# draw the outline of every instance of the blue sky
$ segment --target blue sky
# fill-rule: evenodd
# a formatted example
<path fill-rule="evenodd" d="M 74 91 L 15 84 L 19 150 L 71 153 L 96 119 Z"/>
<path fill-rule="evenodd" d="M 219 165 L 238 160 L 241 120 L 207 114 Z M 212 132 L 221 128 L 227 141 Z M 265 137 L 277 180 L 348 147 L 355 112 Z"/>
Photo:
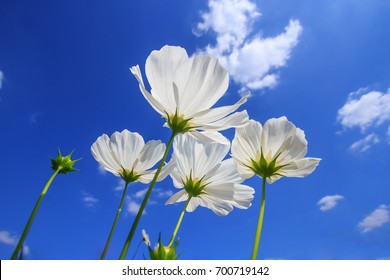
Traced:
<path fill-rule="evenodd" d="M 158 139 L 167 142 L 171 131 L 162 127 L 163 121 L 144 99 L 138 88 L 137 82 L 128 69 L 138 63 L 144 71 L 144 63 L 150 52 L 167 44 L 185 47 L 189 54 L 206 53 L 219 56 L 230 74 L 230 85 L 226 94 L 217 105 L 233 104 L 245 90 L 251 90 L 253 96 L 242 106 L 252 118 L 264 123 L 267 119 L 284 115 L 297 126 L 304 130 L 309 144 L 308 156 L 323 158 L 313 174 L 304 179 L 284 178 L 267 187 L 267 201 L 262 242 L 259 252 L 260 259 L 377 259 L 390 258 L 390 158 L 390 35 L 390 2 L 377 0 L 311 1 L 224 1 L 220 0 L 184 1 L 36 1 L 4 0 L 0 5 L 0 259 L 8 259 L 41 190 L 51 173 L 49 157 L 55 157 L 58 147 L 65 155 L 74 149 L 74 158 L 83 157 L 75 166 L 82 171 L 57 177 L 42 204 L 26 242 L 28 249 L 27 259 L 96 259 L 100 256 L 119 202 L 121 183 L 114 175 L 102 171 L 90 153 L 90 146 L 103 133 L 109 134 L 126 129 L 140 133 L 145 140 Z M 257 190 L 252 207 L 247 210 L 236 209 L 222 219 L 204 208 L 186 214 L 179 232 L 181 259 L 249 259 L 259 208 L 261 179 L 253 178 L 244 182 Z M 132 258 L 144 227 L 149 234 L 153 244 L 160 232 L 167 243 L 183 205 L 162 206 L 174 190 L 171 179 L 167 179 L 157 185 L 127 257 Z M 129 187 L 125 213 L 121 216 L 107 258 L 118 258 L 146 186 L 137 182 Z M 142 260 L 147 251 L 143 244 L 134 258 Z M 229 130 L 224 134 L 231 139 L 235 131 Z"/>

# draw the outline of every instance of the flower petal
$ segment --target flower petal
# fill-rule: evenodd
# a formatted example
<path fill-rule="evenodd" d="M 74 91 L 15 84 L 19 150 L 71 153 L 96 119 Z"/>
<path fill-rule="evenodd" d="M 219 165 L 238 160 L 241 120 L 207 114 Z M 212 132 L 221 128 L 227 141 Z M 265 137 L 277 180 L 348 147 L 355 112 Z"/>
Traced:
<path fill-rule="evenodd" d="M 180 191 L 174 194 L 166 201 L 165 205 L 170 204 L 172 204 L 178 202 L 186 201 L 188 198 L 188 194 L 184 191 L 186 190 L 180 190 Z"/>
<path fill-rule="evenodd" d="M 174 141 L 174 151 L 173 158 L 175 162 L 176 168 L 183 179 L 191 175 L 195 178 L 201 178 L 216 165 L 221 162 L 228 152 L 231 145 L 222 144 L 218 142 L 204 142 L 196 138 L 189 134 L 182 134 L 177 136 Z"/>
<path fill-rule="evenodd" d="M 229 78 L 227 71 L 220 65 L 217 58 L 208 56 L 196 56 L 194 57 L 182 62 L 177 69 L 174 76 L 174 81 L 180 94 L 180 113 L 187 117 L 191 117 L 197 112 L 211 108 L 223 95 L 228 88 Z"/>
<path fill-rule="evenodd" d="M 240 184 L 232 183 L 226 181 L 226 182 L 219 184 L 214 185 L 210 185 L 205 188 L 206 193 L 213 197 L 218 198 L 232 204 L 234 206 L 241 209 L 245 209 L 249 208 L 254 197 L 254 189 L 248 186 Z"/>
<path fill-rule="evenodd" d="M 321 160 L 320 158 L 303 158 L 294 161 L 290 164 L 280 169 L 279 173 L 287 177 L 304 177 L 312 173 L 318 165 Z"/>
<path fill-rule="evenodd" d="M 172 179 L 175 188 L 181 189 L 185 186 L 183 186 L 183 181 L 186 179 L 181 177 L 183 176 L 179 173 L 175 167 L 174 163 L 173 165 L 174 167 L 170 173 L 171 174 L 169 174 Z M 171 161 L 172 163 L 175 162 L 171 159 L 170 163 Z"/>
<path fill-rule="evenodd" d="M 134 75 L 137 80 L 139 84 L 139 87 L 142 93 L 145 98 L 153 108 L 155 110 L 161 115 L 165 115 L 165 113 L 168 109 L 164 107 L 161 103 L 146 90 L 142 77 L 141 72 L 138 65 L 131 67 L 130 70 L 133 75 Z"/>
<path fill-rule="evenodd" d="M 159 140 L 152 140 L 148 142 L 147 142 L 140 152 L 135 169 L 136 173 L 141 173 L 146 170 L 152 168 L 156 163 L 160 161 L 163 156 L 166 146 Z"/>
<path fill-rule="evenodd" d="M 264 125 L 263 129 L 261 142 L 263 155 L 267 162 L 270 162 L 291 143 L 292 138 L 295 136 L 296 128 L 286 117 L 281 117 L 276 119 L 274 118 L 268 120 Z"/>
<path fill-rule="evenodd" d="M 138 133 L 134 133 L 129 131 L 125 129 L 121 133 L 117 132 L 113 133 L 110 139 L 109 146 L 112 153 L 113 157 L 115 157 L 122 167 L 131 170 L 133 169 L 134 162 L 136 161 L 141 151 L 145 144 L 143 138 Z"/>
<path fill-rule="evenodd" d="M 146 65 L 145 70 L 148 81 L 152 88 L 151 92 L 154 97 L 167 109 L 168 113 L 175 113 L 178 104 L 176 103 L 175 98 L 173 85 L 174 81 L 173 77 L 179 67 L 183 62 L 188 61 L 188 56 L 184 48 L 173 46 L 164 46 L 158 51 L 152 51 L 146 61 Z M 181 94 L 180 90 L 177 94 Z"/>
<path fill-rule="evenodd" d="M 162 167 L 161 171 L 156 181 L 158 182 L 164 180 L 173 170 L 175 166 L 174 165 L 172 161 L 170 161 Z M 155 175 L 156 171 L 156 169 L 154 170 L 149 170 L 143 171 L 142 175 L 139 177 L 138 181 L 142 183 L 150 183 L 153 179 Z"/>
<path fill-rule="evenodd" d="M 277 165 L 282 165 L 285 163 L 291 162 L 291 161 L 302 158 L 306 155 L 307 151 L 307 141 L 305 137 L 304 131 L 298 128 L 296 128 L 295 134 L 296 135 L 292 136 L 291 141 L 287 141 L 286 140 L 285 145 L 280 148 L 281 153 L 277 161 Z"/>
<path fill-rule="evenodd" d="M 253 177 L 255 174 L 252 169 L 248 168 L 245 164 L 247 163 L 242 162 L 239 160 L 235 158 L 234 159 L 234 160 L 236 164 L 237 170 L 241 177 L 245 179 L 247 179 Z"/>
<path fill-rule="evenodd" d="M 225 130 L 234 127 L 242 127 L 246 125 L 247 125 L 249 118 L 246 110 L 243 111 L 234 113 L 220 120 L 216 121 L 212 123 L 204 124 L 198 124 L 200 129 L 209 130 L 218 130 L 216 131 Z"/>
<path fill-rule="evenodd" d="M 214 172 L 208 172 L 205 178 L 206 182 L 210 182 L 210 186 L 212 185 L 216 185 L 221 184 L 226 182 L 235 183 L 240 183 L 244 181 L 244 180 L 239 174 L 237 170 L 236 164 L 232 158 L 230 158 L 223 161 L 222 162 Z"/>
<path fill-rule="evenodd" d="M 109 144 L 110 139 L 109 138 L 106 134 L 101 135 L 103 136 L 98 137 L 98 138 L 93 144 L 91 147 L 91 152 L 96 161 L 98 161 L 101 166 L 106 170 L 112 173 L 117 176 L 119 176 L 118 171 L 120 171 L 121 167 L 117 160 L 113 155 L 110 149 Z"/>
<path fill-rule="evenodd" d="M 196 210 L 199 205 L 201 205 L 201 201 L 199 197 L 193 197 L 188 204 L 186 210 L 188 212 L 192 212 Z M 187 198 L 188 200 L 188 197 Z"/>
<path fill-rule="evenodd" d="M 258 160 L 261 153 L 261 147 L 262 141 L 261 137 L 263 129 L 260 123 L 253 120 L 250 120 L 247 125 L 241 128 L 237 128 L 236 131 L 235 136 L 232 142 L 232 154 L 233 158 L 235 158 L 237 163 L 247 164 L 251 164 L 251 159 Z"/>
<path fill-rule="evenodd" d="M 225 216 L 230 213 L 233 209 L 233 205 L 230 203 L 217 197 L 205 194 L 198 197 L 195 197 L 200 206 L 206 207 L 213 211 L 216 215 L 221 216 Z M 193 199 L 191 199 L 190 204 L 192 200 Z"/>
<path fill-rule="evenodd" d="M 216 131 L 204 131 L 200 132 L 196 131 L 190 131 L 192 132 L 187 132 L 196 138 L 202 141 L 207 142 L 217 142 L 226 145 L 230 145 L 230 141 L 224 136 L 220 133 Z"/>
<path fill-rule="evenodd" d="M 246 102 L 248 97 L 249 97 L 250 93 L 248 93 L 240 99 L 236 104 L 228 106 L 224 106 L 211 109 L 208 109 L 195 114 L 193 117 L 193 121 L 196 123 L 209 123 L 217 121 L 232 113 L 237 110 L 240 106 Z"/>

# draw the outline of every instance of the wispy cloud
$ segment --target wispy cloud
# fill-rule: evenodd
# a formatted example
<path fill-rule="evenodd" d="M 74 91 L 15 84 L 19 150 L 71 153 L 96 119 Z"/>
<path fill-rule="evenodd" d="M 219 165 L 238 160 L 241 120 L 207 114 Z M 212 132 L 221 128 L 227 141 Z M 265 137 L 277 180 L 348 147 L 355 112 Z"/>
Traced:
<path fill-rule="evenodd" d="M 291 20 L 282 33 L 274 37 L 270 37 L 264 38 L 260 31 L 253 32 L 253 23 L 260 18 L 261 14 L 255 3 L 249 0 L 208 0 L 208 11 L 201 12 L 201 20 L 194 31 L 195 35 L 200 36 L 208 32 L 215 37 L 216 43 L 207 45 L 206 47 L 198 50 L 201 53 L 205 53 L 219 57 L 220 61 L 227 69 L 232 78 L 237 84 L 241 86 L 241 93 L 247 89 L 256 90 L 273 87 L 277 84 L 279 74 L 278 69 L 285 66 L 291 55 L 291 51 L 295 47 L 302 32 L 302 26 L 298 20 Z"/>
<path fill-rule="evenodd" d="M 130 193 L 127 195 L 125 200 L 126 206 L 125 205 L 126 212 L 132 215 L 136 215 L 137 214 L 141 204 L 147 192 L 148 188 L 148 187 L 142 188 L 144 189 L 139 190 L 134 193 Z M 166 198 L 170 197 L 173 193 L 173 191 L 171 190 L 166 190 L 159 188 L 155 188 L 152 193 L 147 205 L 150 206 L 162 204 L 164 203 Z M 122 184 L 115 188 L 119 190 L 123 191 Z M 145 210 L 143 214 L 147 214 Z"/>
<path fill-rule="evenodd" d="M 99 201 L 99 199 L 98 199 L 92 195 L 86 192 L 82 191 L 82 200 L 84 204 L 88 207 L 92 207 L 96 205 Z"/>
<path fill-rule="evenodd" d="M 141 203 L 137 202 L 135 199 L 130 196 L 126 196 L 126 200 L 125 198 L 126 204 L 126 212 L 131 214 L 132 215 L 136 216 L 141 205 Z M 146 213 L 146 211 L 144 211 L 143 214 L 144 216 Z"/>
<path fill-rule="evenodd" d="M 173 191 L 171 190 L 164 190 L 159 188 L 155 190 L 158 198 L 167 198 L 172 196 L 173 195 Z"/>
<path fill-rule="evenodd" d="M 36 112 L 34 113 L 30 116 L 29 121 L 32 124 L 37 124 L 38 122 L 38 118 L 41 114 L 42 116 L 42 112 Z"/>
<path fill-rule="evenodd" d="M 118 192 L 122 192 L 124 190 L 125 184 L 124 180 L 120 179 L 118 179 L 118 183 L 117 184 L 114 188 L 114 191 Z"/>
<path fill-rule="evenodd" d="M 148 190 L 148 188 L 144 188 L 146 189 L 143 189 L 139 191 L 134 194 L 135 198 L 139 198 L 139 199 L 144 197 L 146 193 Z"/>
<path fill-rule="evenodd" d="M 367 151 L 374 145 L 379 143 L 380 142 L 380 138 L 374 133 L 372 133 L 361 139 L 355 142 L 349 147 L 349 151 L 353 152 L 354 153 L 363 153 Z"/>
<path fill-rule="evenodd" d="M 0 90 L 2 88 L 2 84 L 4 79 L 4 75 L 2 71 L 0 69 Z"/>
<path fill-rule="evenodd" d="M 362 220 L 358 225 L 359 229 L 364 233 L 368 232 L 381 227 L 390 221 L 390 207 L 387 205 L 381 205 Z"/>
<path fill-rule="evenodd" d="M 17 242 L 18 244 L 19 239 L 17 236 L 13 235 L 11 235 L 9 231 L 0 231 L 0 243 L 2 243 L 11 246 L 16 246 Z M 30 252 L 29 246 L 25 245 L 23 247 L 23 253 L 24 255 L 28 255 Z"/>
<path fill-rule="evenodd" d="M 321 211 L 327 211 L 337 206 L 338 202 L 343 199 L 344 199 L 344 196 L 340 195 L 329 195 L 320 199 L 317 203 L 317 204 L 320 208 Z"/>
<path fill-rule="evenodd" d="M 0 89 L 2 89 L 3 79 L 4 81 L 4 75 L 2 71 L 0 69 Z M 0 103 L 2 99 L 1 98 L 0 96 Z"/>

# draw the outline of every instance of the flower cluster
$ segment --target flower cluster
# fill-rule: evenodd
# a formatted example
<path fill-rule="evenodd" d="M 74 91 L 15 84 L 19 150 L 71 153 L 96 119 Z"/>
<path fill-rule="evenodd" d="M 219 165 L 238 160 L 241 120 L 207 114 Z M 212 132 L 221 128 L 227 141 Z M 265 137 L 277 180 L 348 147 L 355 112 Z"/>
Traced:
<path fill-rule="evenodd" d="M 263 181 L 262 196 L 259 219 L 252 255 L 252 260 L 257 257 L 264 212 L 265 192 L 265 182 L 272 183 L 283 177 L 304 177 L 313 172 L 321 159 L 315 158 L 305 158 L 307 151 L 307 142 L 303 131 L 298 128 L 284 117 L 269 120 L 262 126 L 258 121 L 250 120 L 247 111 L 235 112 L 247 100 L 249 93 L 245 95 L 234 105 L 212 108 L 228 89 L 229 75 L 214 56 L 194 56 L 190 58 L 182 47 L 165 46 L 159 50 L 152 52 L 146 60 L 145 71 L 151 90 L 146 89 L 139 65 L 135 66 L 130 69 L 138 82 L 140 90 L 147 101 L 165 120 L 164 126 L 171 129 L 171 137 L 166 147 L 161 141 L 152 140 L 146 143 L 138 133 L 128 131 L 116 132 L 110 137 L 104 134 L 98 138 L 91 148 L 93 156 L 106 170 L 123 179 L 127 185 L 132 182 L 150 183 L 149 187 L 122 251 L 120 259 L 125 257 L 146 204 L 156 182 L 162 180 L 169 175 L 178 191 L 169 198 L 165 205 L 186 202 L 168 245 L 164 245 L 160 235 L 157 245 L 152 249 L 148 236 L 143 229 L 143 239 L 148 247 L 150 259 L 178 259 L 176 248 L 178 244 L 176 237 L 185 212 L 193 212 L 199 206 L 208 208 L 217 215 L 226 217 L 234 208 L 245 209 L 250 208 L 256 190 L 242 183 L 247 179 L 257 174 Z M 236 131 L 232 143 L 218 131 L 235 127 Z M 108 246 L 122 205 L 121 203 L 103 255 L 103 259 Z M 173 144 L 171 159 L 167 160 L 168 151 Z M 150 169 L 159 162 L 158 169 Z M 230 150 L 232 158 L 226 158 Z"/>
<path fill-rule="evenodd" d="M 171 136 L 166 145 L 161 140 L 151 140 L 146 143 L 141 135 L 126 129 L 121 132 L 115 132 L 110 136 L 103 134 L 91 145 L 91 152 L 96 161 L 106 170 L 114 175 L 123 179 L 125 185 L 119 205 L 101 257 L 105 258 L 121 212 L 129 184 L 138 182 L 149 185 L 121 252 L 119 259 L 125 258 L 147 203 L 156 183 L 170 177 L 174 186 L 178 191 L 167 200 L 165 205 L 184 202 L 184 206 L 168 243 L 164 244 L 160 234 L 157 245 L 152 249 L 148 235 L 143 229 L 142 233 L 151 259 L 176 259 L 181 255 L 176 252 L 178 244 L 176 237 L 185 213 L 195 211 L 199 206 L 207 208 L 219 216 L 226 216 L 235 208 L 248 210 L 254 198 L 255 189 L 244 184 L 245 180 L 256 175 L 262 178 L 260 213 L 253 246 L 252 259 L 256 259 L 261 237 L 265 204 L 266 182 L 271 184 L 283 177 L 304 177 L 312 173 L 320 162 L 319 158 L 305 157 L 307 152 L 307 143 L 304 132 L 284 117 L 269 119 L 263 126 L 255 120 L 250 120 L 246 110 L 237 112 L 238 108 L 248 100 L 249 92 L 233 105 L 213 107 L 225 93 L 229 84 L 229 75 L 217 58 L 203 55 L 189 57 L 183 47 L 165 46 L 159 50 L 152 52 L 146 60 L 145 71 L 150 90 L 146 89 L 139 65 L 129 69 L 138 82 L 140 90 L 147 101 L 165 120 L 164 126 L 171 130 Z M 73 166 L 77 160 L 70 160 L 71 154 L 63 157 L 59 151 L 57 158 L 51 160 L 54 173 L 45 186 L 11 258 L 15 259 L 20 256 L 24 241 L 43 197 L 55 176 L 77 170 Z M 235 128 L 235 135 L 232 143 L 218 131 Z M 173 150 L 170 160 L 168 157 L 171 146 Z"/>
<path fill-rule="evenodd" d="M 123 248 L 120 259 L 125 257 L 148 199 L 156 181 L 162 180 L 169 174 L 175 187 L 180 190 L 167 200 L 166 205 L 181 202 L 185 204 L 168 245 L 164 246 L 160 237 L 155 249 L 151 249 L 149 238 L 143 229 L 144 240 L 148 247 L 151 259 L 177 259 L 176 248 L 179 242 L 175 239 L 185 212 L 193 212 L 199 206 L 208 208 L 217 215 L 224 216 L 230 213 L 234 207 L 247 210 L 251 205 L 255 190 L 247 185 L 242 184 L 245 179 L 257 175 L 263 179 L 262 196 L 259 218 L 252 255 L 252 259 L 256 258 L 259 245 L 264 213 L 265 191 L 265 182 L 272 183 L 283 177 L 304 177 L 313 172 L 321 159 L 315 158 L 305 158 L 307 151 L 307 142 L 303 131 L 298 128 L 284 117 L 268 120 L 263 127 L 258 121 L 250 120 L 246 111 L 234 112 L 248 100 L 249 92 L 234 105 L 212 108 L 228 89 L 229 75 L 214 56 L 194 56 L 190 58 L 182 47 L 165 46 L 159 50 L 152 52 L 147 59 L 145 69 L 147 79 L 151 89 L 147 91 L 139 65 L 135 66 L 130 69 L 138 82 L 141 93 L 149 103 L 166 121 L 164 126 L 171 128 L 172 134 L 167 146 L 158 141 L 150 141 L 145 145 L 141 135 L 125 130 L 121 133 L 116 132 L 110 138 L 106 135 L 101 136 L 92 146 L 92 153 L 96 160 L 107 170 L 124 179 L 126 183 L 137 181 L 144 183 L 151 183 Z M 225 158 L 230 150 L 230 141 L 217 131 L 235 127 L 236 131 L 231 148 L 232 158 Z M 173 143 L 173 152 L 170 160 L 165 164 L 168 152 Z M 158 170 L 149 170 L 159 161 Z"/>

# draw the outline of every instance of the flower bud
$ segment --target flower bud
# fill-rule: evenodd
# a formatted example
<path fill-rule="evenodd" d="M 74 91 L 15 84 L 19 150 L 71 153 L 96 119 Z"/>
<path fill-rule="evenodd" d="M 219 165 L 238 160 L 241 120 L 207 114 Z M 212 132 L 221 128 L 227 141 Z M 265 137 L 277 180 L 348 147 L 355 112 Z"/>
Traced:
<path fill-rule="evenodd" d="M 168 246 L 164 246 L 162 243 L 161 236 L 160 234 L 158 245 L 157 243 L 153 251 L 149 244 L 148 248 L 151 261 L 152 260 L 177 260 L 179 256 L 179 255 L 176 254 L 176 248 L 178 244 L 178 241 L 175 241 L 170 247 Z"/>
<path fill-rule="evenodd" d="M 71 158 L 70 158 L 73 152 L 73 151 L 68 155 L 64 157 L 65 156 L 62 156 L 60 151 L 58 148 L 58 154 L 56 158 L 57 159 L 50 159 L 51 161 L 51 167 L 54 171 L 58 171 L 58 173 L 66 174 L 66 173 L 74 171 L 80 171 L 74 168 L 73 169 L 73 165 L 78 161 L 82 159 L 81 158 L 76 160 L 71 160 Z"/>

